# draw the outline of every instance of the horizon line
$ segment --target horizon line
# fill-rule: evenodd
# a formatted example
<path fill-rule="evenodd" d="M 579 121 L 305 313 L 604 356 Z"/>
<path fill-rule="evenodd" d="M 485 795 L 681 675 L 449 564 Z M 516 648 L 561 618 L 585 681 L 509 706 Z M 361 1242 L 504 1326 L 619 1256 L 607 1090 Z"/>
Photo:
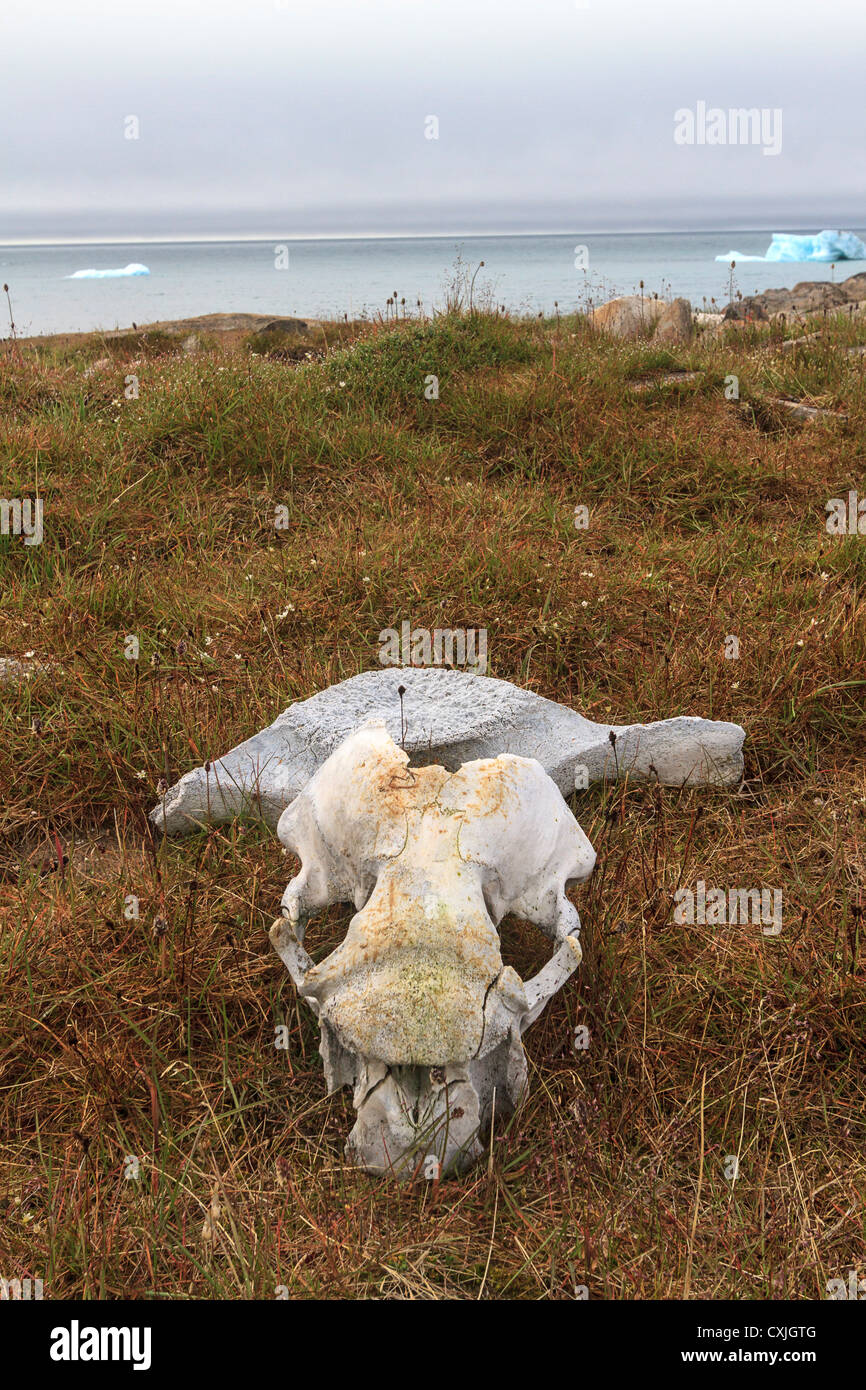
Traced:
<path fill-rule="evenodd" d="M 137 237 L 70 237 L 62 239 L 37 237 L 20 240 L 0 238 L 1 248 L 88 246 L 266 243 L 274 242 L 430 240 L 484 240 L 494 238 L 533 238 L 557 236 L 630 236 L 720 234 L 757 232 L 773 234 L 775 227 L 768 226 L 710 227 L 664 227 L 596 228 L 591 230 L 553 229 L 530 231 L 506 231 L 390 232 L 314 233 L 298 235 L 251 233 L 227 234 L 182 234 L 175 236 L 153 235 Z M 795 227 L 790 230 L 803 232 L 804 226 Z"/>

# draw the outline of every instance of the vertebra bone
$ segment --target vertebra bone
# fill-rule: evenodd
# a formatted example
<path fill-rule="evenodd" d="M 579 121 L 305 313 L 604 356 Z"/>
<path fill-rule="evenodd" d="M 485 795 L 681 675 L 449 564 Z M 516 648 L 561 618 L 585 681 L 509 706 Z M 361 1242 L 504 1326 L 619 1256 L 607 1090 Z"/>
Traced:
<path fill-rule="evenodd" d="M 225 822 L 241 812 L 259 815 L 272 827 L 313 774 L 348 735 L 371 718 L 379 718 L 418 762 L 438 762 L 453 771 L 467 761 L 509 752 L 538 760 L 565 796 L 590 782 L 627 775 L 668 785 L 731 785 L 741 780 L 744 731 L 739 725 L 684 716 L 644 725 L 600 725 L 557 703 L 500 680 L 459 671 L 405 668 L 365 672 L 289 707 L 268 727 L 215 761 L 183 775 L 151 813 L 153 824 L 168 834 L 183 834 L 203 824 Z"/>

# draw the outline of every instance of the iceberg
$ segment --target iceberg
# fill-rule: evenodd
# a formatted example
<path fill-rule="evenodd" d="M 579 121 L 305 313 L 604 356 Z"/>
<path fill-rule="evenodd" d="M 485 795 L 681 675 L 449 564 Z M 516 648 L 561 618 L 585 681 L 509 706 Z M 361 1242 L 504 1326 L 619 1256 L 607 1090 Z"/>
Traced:
<path fill-rule="evenodd" d="M 77 271 L 63 278 L 72 279 L 98 279 L 150 275 L 148 266 L 137 263 L 130 263 L 126 267 L 114 269 L 86 269 Z"/>
<path fill-rule="evenodd" d="M 763 257 L 745 254 L 734 251 L 714 257 L 716 261 L 814 262 L 831 263 L 846 260 L 866 261 L 866 244 L 853 233 L 826 230 L 813 235 L 803 235 L 784 233 L 773 233 L 771 243 Z"/>
<path fill-rule="evenodd" d="M 805 261 L 832 262 L 844 260 L 866 260 L 866 244 L 851 232 L 823 231 L 813 236 L 800 236 L 792 234 L 774 233 L 772 242 L 766 254 L 766 261 Z"/>
<path fill-rule="evenodd" d="M 715 256 L 716 262 L 725 262 L 729 263 L 732 261 L 741 262 L 752 261 L 763 262 L 768 258 L 764 256 L 741 253 L 735 250 L 732 250 L 727 253 Z"/>

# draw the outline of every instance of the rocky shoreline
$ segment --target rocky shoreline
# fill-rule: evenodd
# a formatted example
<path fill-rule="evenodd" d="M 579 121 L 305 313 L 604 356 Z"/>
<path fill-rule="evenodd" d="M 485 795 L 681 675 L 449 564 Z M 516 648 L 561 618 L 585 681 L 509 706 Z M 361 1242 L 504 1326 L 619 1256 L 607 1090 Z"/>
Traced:
<path fill-rule="evenodd" d="M 786 319 L 795 321 L 813 315 L 849 310 L 852 314 L 866 313 L 866 272 L 860 272 L 840 282 L 814 281 L 799 282 L 790 290 L 785 288 L 769 289 L 760 294 L 745 297 L 728 306 L 723 315 L 725 320 L 768 321 L 784 315 Z"/>
<path fill-rule="evenodd" d="M 688 300 L 681 298 L 668 302 L 655 297 L 633 295 L 618 297 L 591 310 L 589 317 L 594 326 L 612 336 L 629 341 L 650 338 L 655 342 L 682 343 L 689 341 L 696 327 L 713 330 L 728 324 L 743 326 L 747 324 L 778 322 L 785 324 L 802 323 L 816 316 L 847 311 L 852 316 L 866 313 L 866 272 L 860 272 L 839 283 L 828 281 L 806 281 L 797 283 L 792 289 L 783 288 L 769 289 L 760 294 L 739 298 L 717 313 L 695 311 Z"/>

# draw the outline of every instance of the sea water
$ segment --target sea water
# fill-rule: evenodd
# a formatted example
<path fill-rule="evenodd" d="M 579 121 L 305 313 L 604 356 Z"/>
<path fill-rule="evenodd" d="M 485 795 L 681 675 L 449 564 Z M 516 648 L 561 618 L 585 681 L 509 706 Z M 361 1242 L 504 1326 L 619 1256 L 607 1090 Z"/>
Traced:
<path fill-rule="evenodd" d="M 839 280 L 865 269 L 864 262 L 841 262 L 837 265 L 743 261 L 733 270 L 714 258 L 734 245 L 745 254 L 763 255 L 772 240 L 769 231 L 463 236 L 351 239 L 268 240 L 0 246 L 0 282 L 8 282 L 18 335 L 108 329 L 219 312 L 244 312 L 329 319 L 389 314 L 387 301 L 396 293 L 400 315 L 442 308 L 452 281 L 476 274 L 474 300 L 505 305 L 511 312 L 565 314 L 622 293 L 642 292 L 686 296 L 696 308 L 722 308 L 728 301 L 730 288 L 745 295 L 803 280 Z M 81 270 L 113 270 L 133 263 L 147 266 L 149 275 L 69 279 Z M 5 294 L 0 301 L 0 337 L 10 333 Z"/>

